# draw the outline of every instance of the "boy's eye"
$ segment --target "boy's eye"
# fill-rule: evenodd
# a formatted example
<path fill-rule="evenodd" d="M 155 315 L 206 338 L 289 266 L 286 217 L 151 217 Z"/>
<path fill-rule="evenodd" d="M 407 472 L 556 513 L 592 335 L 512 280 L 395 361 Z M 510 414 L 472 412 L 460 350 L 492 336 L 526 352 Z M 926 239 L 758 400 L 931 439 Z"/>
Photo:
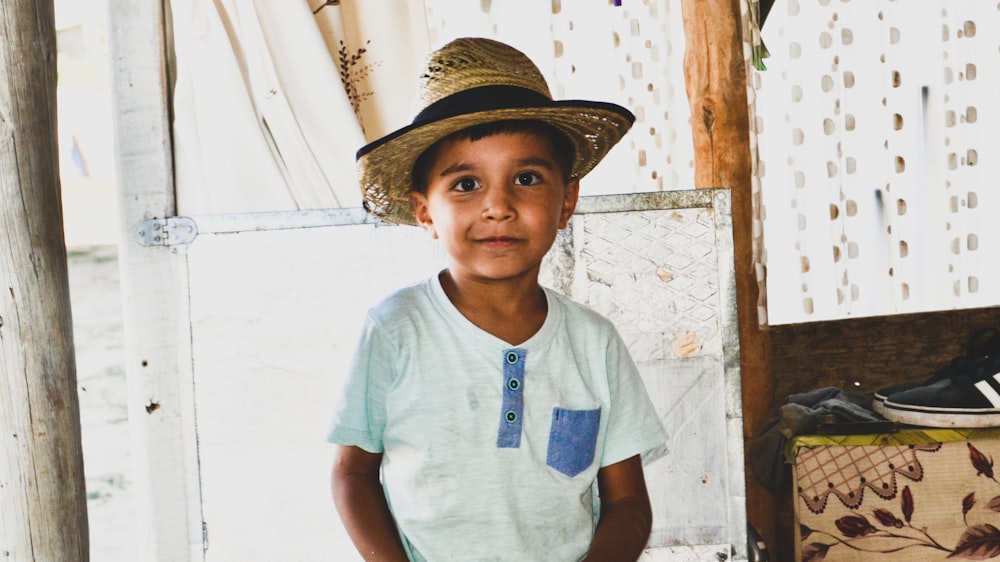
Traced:
<path fill-rule="evenodd" d="M 454 189 L 463 192 L 467 192 L 472 191 L 478 189 L 479 185 L 478 181 L 472 178 L 462 178 L 455 183 Z"/>
<path fill-rule="evenodd" d="M 522 172 L 516 176 L 516 185 L 535 185 L 541 181 L 541 177 L 535 173 L 529 172 Z"/>

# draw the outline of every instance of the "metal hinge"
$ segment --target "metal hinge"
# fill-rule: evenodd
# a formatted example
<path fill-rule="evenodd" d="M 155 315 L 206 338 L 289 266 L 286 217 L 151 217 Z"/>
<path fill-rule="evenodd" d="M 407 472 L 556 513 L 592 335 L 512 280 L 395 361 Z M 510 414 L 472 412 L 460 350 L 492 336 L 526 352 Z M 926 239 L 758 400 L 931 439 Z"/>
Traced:
<path fill-rule="evenodd" d="M 199 231 L 195 222 L 192 218 L 179 216 L 160 219 L 150 219 L 139 222 L 133 230 L 134 237 L 141 246 L 167 246 L 192 243 Z"/>

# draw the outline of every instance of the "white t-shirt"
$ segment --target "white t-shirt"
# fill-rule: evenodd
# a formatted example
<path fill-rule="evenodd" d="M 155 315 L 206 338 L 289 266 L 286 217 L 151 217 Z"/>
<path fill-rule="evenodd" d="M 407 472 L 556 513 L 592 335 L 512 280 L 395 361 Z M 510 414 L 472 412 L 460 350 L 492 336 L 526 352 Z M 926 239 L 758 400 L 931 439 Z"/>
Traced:
<path fill-rule="evenodd" d="M 382 479 L 390 508 L 412 560 L 552 560 L 579 560 L 588 550 L 596 520 L 594 495 L 597 470 L 662 445 L 666 435 L 627 349 L 611 323 L 597 313 L 547 288 L 548 315 L 541 329 L 527 341 L 515 347 L 475 326 L 452 305 L 436 277 L 400 290 L 369 311 L 344 391 L 334 414 L 327 440 L 383 454 Z"/>

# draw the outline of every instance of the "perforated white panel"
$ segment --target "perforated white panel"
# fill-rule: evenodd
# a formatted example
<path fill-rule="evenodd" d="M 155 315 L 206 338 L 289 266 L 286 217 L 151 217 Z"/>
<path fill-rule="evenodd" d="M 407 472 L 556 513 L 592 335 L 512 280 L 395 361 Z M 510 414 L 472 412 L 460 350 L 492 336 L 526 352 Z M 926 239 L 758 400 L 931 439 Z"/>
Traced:
<path fill-rule="evenodd" d="M 989 184 L 997 175 L 1000 160 L 992 154 L 1000 119 L 994 100 L 1000 98 L 1000 6 L 994 2 L 833 0 L 776 3 L 761 33 L 770 53 L 766 71 L 752 73 L 756 104 L 766 253 L 768 314 L 771 324 L 994 305 L 1000 302 L 1000 270 L 991 266 L 1000 256 L 995 215 L 1000 203 Z"/>
<path fill-rule="evenodd" d="M 484 36 L 504 41 L 524 51 L 542 70 L 556 99 L 591 99 L 619 103 L 635 113 L 637 122 L 631 132 L 602 165 L 583 181 L 587 195 L 686 189 L 694 186 L 693 147 L 688 123 L 690 112 L 684 88 L 683 64 L 684 40 L 680 0 L 648 0 L 624 2 L 618 7 L 607 1 L 588 2 L 520 0 L 501 1 L 424 0 L 431 46 L 435 48 L 458 36 Z"/>

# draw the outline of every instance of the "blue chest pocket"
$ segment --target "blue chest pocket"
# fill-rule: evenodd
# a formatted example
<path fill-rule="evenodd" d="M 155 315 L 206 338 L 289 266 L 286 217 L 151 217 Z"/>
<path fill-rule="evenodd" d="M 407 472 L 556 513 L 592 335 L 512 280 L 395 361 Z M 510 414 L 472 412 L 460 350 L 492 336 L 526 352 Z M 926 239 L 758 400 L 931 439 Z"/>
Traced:
<path fill-rule="evenodd" d="M 594 460 L 596 444 L 600 425 L 600 408 L 589 410 L 572 410 L 556 407 L 553 411 L 547 454 L 547 465 L 570 477 L 575 476 L 590 466 Z"/>

